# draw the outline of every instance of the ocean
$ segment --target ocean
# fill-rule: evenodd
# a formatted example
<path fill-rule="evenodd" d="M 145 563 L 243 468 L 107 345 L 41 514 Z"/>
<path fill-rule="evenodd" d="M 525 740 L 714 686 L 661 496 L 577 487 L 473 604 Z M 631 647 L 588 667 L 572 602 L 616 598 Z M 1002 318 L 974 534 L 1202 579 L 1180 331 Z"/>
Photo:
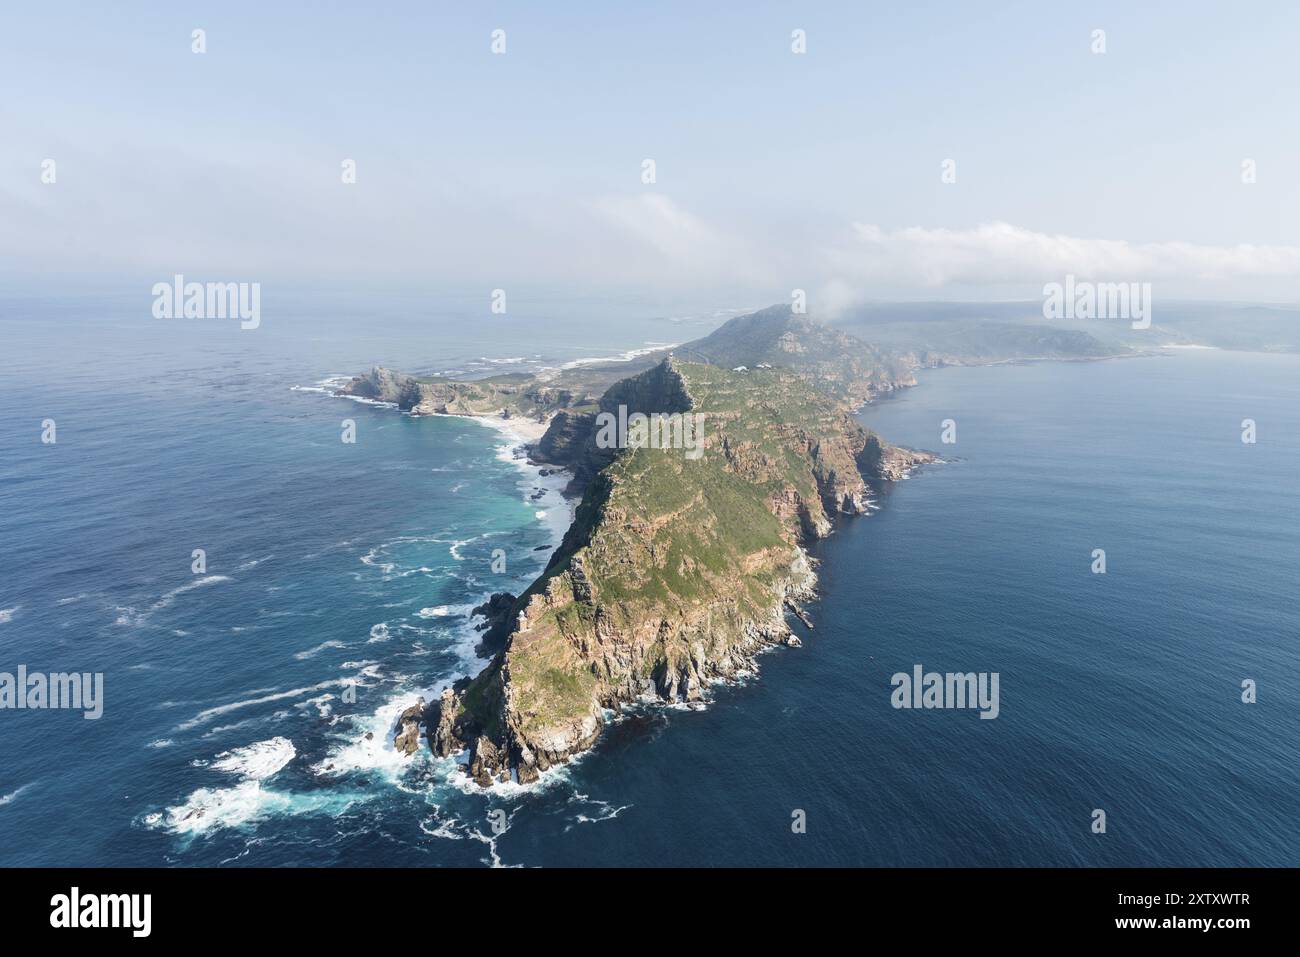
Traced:
<path fill-rule="evenodd" d="M 891 441 L 937 451 L 945 460 L 880 493 L 872 515 L 846 521 L 814 548 L 824 589 L 801 648 L 769 652 L 755 678 L 711 690 L 706 708 L 632 708 L 583 758 L 531 785 L 480 790 L 426 750 L 404 759 L 391 749 L 392 723 L 402 709 L 480 667 L 470 610 L 494 591 L 520 589 L 539 572 L 570 518 L 557 477 L 528 466 L 511 435 L 472 420 L 406 417 L 388 407 L 327 396 L 328 381 L 379 363 L 414 371 L 529 369 L 697 338 L 735 312 L 640 301 L 521 300 L 507 318 L 474 309 L 473 297 L 335 296 L 283 306 L 264 298 L 261 329 L 150 318 L 141 296 L 5 298 L 0 303 L 0 450 L 0 671 L 104 673 L 103 718 L 56 710 L 0 710 L 0 865 L 529 866 L 582 865 L 1300 865 L 1297 774 L 1300 763 L 1300 617 L 1292 597 L 1300 556 L 1295 477 L 1300 466 L 1300 357 L 1183 350 L 1161 358 L 929 370 L 917 387 L 863 409 L 860 419 Z M 897 710 L 890 705 L 891 674 L 924 670 L 998 672 L 1001 708 L 993 721 L 971 710 Z M 1256 444 L 1239 441 L 1245 417 L 1259 423 Z M 956 421 L 956 444 L 940 442 L 942 420 Z M 1245 679 L 1257 682 L 1258 702 L 1241 702 Z M 356 443 L 340 442 L 344 418 L 355 422 Z M 1096 548 L 1106 550 L 1106 574 L 1091 572 Z M 40 442 L 45 419 L 55 421 L 57 442 Z"/>

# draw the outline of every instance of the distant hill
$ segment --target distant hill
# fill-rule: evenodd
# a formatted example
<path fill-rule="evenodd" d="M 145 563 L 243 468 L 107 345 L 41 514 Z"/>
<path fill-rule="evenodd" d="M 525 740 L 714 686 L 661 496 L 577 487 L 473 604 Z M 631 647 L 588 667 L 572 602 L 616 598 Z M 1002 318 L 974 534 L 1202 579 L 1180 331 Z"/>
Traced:
<path fill-rule="evenodd" d="M 744 316 L 733 318 L 708 336 L 676 348 L 675 355 L 687 361 L 700 362 L 732 369 L 741 366 L 752 369 L 765 365 L 786 369 L 807 377 L 821 389 L 861 403 L 879 393 L 914 384 L 912 363 L 866 342 L 849 333 L 794 313 L 789 305 L 778 305 Z"/>
<path fill-rule="evenodd" d="M 1197 344 L 1232 350 L 1268 352 L 1300 352 L 1300 307 L 1293 304 L 1268 305 L 1225 302 L 1180 302 L 1155 296 L 1151 328 L 1134 330 L 1127 319 L 1045 320 L 1041 301 L 981 303 L 971 302 L 871 303 L 856 307 L 834 321 L 834 326 L 892 353 L 913 353 L 921 364 L 967 364 L 1034 358 L 1056 359 L 1089 358 L 1155 350 L 1169 344 Z"/>
<path fill-rule="evenodd" d="M 965 319 L 937 319 L 918 322 L 907 320 L 892 323 L 884 322 L 852 328 L 871 335 L 879 347 L 898 358 L 922 367 L 989 364 L 1007 361 L 1093 359 L 1129 354 L 1133 351 L 1128 345 L 1079 329 L 1054 326 L 1042 321 L 1036 323 Z"/>

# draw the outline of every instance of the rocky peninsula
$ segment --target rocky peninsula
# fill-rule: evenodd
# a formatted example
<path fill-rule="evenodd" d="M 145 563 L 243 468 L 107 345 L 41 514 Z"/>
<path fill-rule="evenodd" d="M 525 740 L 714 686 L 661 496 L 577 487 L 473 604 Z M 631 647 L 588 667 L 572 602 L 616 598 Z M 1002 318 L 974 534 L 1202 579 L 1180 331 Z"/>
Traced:
<path fill-rule="evenodd" d="M 896 481 L 935 456 L 890 445 L 855 421 L 851 410 L 879 394 L 914 383 L 910 365 L 780 307 L 733 320 L 709 337 L 642 361 L 640 371 L 588 367 L 565 377 L 512 376 L 472 383 L 408 376 L 378 368 L 345 384 L 340 393 L 390 401 L 412 413 L 524 416 L 548 425 L 532 452 L 535 461 L 571 471 L 569 491 L 580 498 L 573 523 L 542 574 L 519 596 L 497 593 L 477 611 L 487 619 L 479 652 L 491 657 L 478 676 L 462 679 L 431 704 L 414 706 L 401 715 L 394 744 L 413 754 L 420 728 L 437 756 L 468 752 L 467 771 L 483 787 L 513 778 L 523 784 L 594 745 L 610 712 L 635 701 L 690 702 L 701 700 L 706 684 L 757 669 L 756 655 L 773 645 L 798 645 L 790 623 L 815 596 L 816 574 L 804 546 L 830 533 L 836 518 L 866 512 L 874 483 Z M 698 416 L 702 452 L 601 441 L 600 416 Z"/>

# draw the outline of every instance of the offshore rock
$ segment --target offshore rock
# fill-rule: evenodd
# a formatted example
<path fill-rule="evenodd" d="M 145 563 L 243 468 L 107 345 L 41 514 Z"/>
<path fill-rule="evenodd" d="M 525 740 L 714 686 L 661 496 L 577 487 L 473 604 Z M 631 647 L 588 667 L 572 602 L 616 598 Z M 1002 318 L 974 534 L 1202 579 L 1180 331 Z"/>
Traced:
<path fill-rule="evenodd" d="M 493 783 L 493 779 L 505 770 L 503 756 L 488 737 L 480 735 L 475 741 L 471 750 L 469 773 L 476 783 L 483 787 L 488 787 Z"/>
<path fill-rule="evenodd" d="M 416 705 L 411 706 L 400 715 L 397 723 L 398 729 L 394 738 L 394 746 L 400 752 L 408 756 L 414 754 L 418 750 L 421 724 L 424 718 L 425 708 L 425 701 L 422 696 Z"/>
<path fill-rule="evenodd" d="M 452 688 L 446 688 L 442 693 L 440 701 L 431 706 L 426 726 L 429 730 L 428 738 L 432 752 L 439 757 L 447 757 L 464 749 L 465 744 L 457 735 L 454 725 L 457 708 L 456 695 Z"/>

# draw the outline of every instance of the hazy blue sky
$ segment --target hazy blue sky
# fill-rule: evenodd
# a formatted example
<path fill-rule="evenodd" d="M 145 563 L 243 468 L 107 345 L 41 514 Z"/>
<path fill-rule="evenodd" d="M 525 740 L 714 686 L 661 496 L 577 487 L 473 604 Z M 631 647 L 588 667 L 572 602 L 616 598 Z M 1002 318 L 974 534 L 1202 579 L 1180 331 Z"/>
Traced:
<path fill-rule="evenodd" d="M 1100 279 L 1154 281 L 1165 295 L 1300 299 L 1299 3 L 991 3 L 652 3 L 420 3 L 6 4 L 0 29 L 0 275 L 14 283 L 50 277 L 266 279 L 413 279 L 504 286 L 545 281 L 614 288 L 731 291 L 759 301 L 783 299 L 797 285 L 825 303 L 858 297 L 1030 297 L 1067 271 Z M 206 29 L 207 53 L 191 53 L 192 29 Z M 357 184 L 341 184 L 341 162 L 357 161 Z M 507 53 L 492 55 L 490 33 L 506 30 Z M 41 183 L 42 160 L 57 161 L 57 183 Z M 791 53 L 793 29 L 806 30 L 807 54 Z M 957 183 L 941 183 L 941 162 L 956 160 Z M 1106 54 L 1091 53 L 1092 30 L 1106 30 Z M 657 162 L 657 183 L 641 183 L 643 159 Z M 1242 160 L 1256 161 L 1258 182 L 1242 184 Z"/>

